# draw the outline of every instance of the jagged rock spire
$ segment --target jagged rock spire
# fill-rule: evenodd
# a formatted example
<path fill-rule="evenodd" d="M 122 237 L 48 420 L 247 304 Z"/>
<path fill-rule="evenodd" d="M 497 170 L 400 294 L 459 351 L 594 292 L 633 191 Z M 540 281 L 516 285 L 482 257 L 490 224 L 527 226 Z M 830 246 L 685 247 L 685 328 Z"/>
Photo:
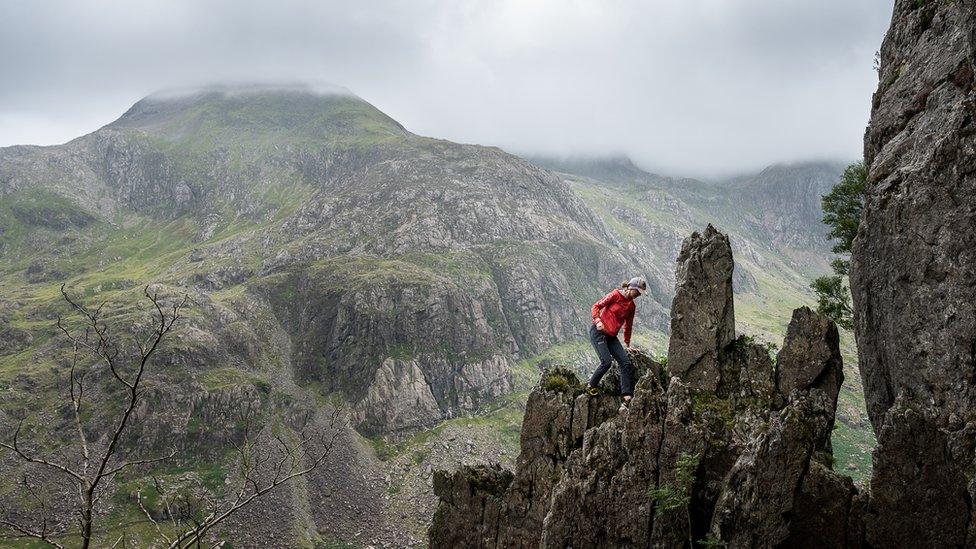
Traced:
<path fill-rule="evenodd" d="M 668 353 L 668 370 L 671 375 L 676 376 L 702 390 L 715 391 L 721 382 L 720 353 L 735 338 L 732 286 L 733 261 L 729 238 L 709 224 L 703 233 L 696 232 L 684 240 L 677 262 L 676 275 L 676 290 L 671 309 L 671 336 Z"/>
<path fill-rule="evenodd" d="M 822 389 L 828 397 L 831 409 L 836 407 L 839 391 L 844 379 L 839 344 L 839 333 L 836 325 L 826 317 L 805 306 L 794 310 L 782 350 L 777 354 L 777 388 L 784 397 L 788 397 L 795 390 L 803 390 L 815 387 Z"/>

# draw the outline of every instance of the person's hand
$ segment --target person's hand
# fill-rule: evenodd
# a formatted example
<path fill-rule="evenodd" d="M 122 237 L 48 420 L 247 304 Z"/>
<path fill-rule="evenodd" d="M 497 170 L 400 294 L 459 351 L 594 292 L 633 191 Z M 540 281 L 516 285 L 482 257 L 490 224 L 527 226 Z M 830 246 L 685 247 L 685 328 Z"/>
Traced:
<path fill-rule="evenodd" d="M 630 352 L 638 352 L 639 350 L 639 348 L 635 346 L 629 346 L 629 345 L 625 348 Z"/>
<path fill-rule="evenodd" d="M 603 331 L 604 329 L 604 323 L 603 325 L 602 321 L 597 321 L 596 326 L 598 330 Z"/>

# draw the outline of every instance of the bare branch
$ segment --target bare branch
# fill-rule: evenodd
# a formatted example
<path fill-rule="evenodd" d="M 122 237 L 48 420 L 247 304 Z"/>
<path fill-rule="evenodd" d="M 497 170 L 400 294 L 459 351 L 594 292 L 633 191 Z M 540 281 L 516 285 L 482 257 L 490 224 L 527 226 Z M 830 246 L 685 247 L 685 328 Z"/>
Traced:
<path fill-rule="evenodd" d="M 115 549 L 115 548 L 120 546 L 124 549 L 125 545 L 125 541 L 126 533 L 124 530 L 123 532 L 119 537 L 112 545 L 110 549 Z"/>
<path fill-rule="evenodd" d="M 104 476 L 111 476 L 129 467 L 139 465 L 151 464 L 172 459 L 176 454 L 176 449 L 172 448 L 170 453 L 164 456 L 127 461 L 107 471 Z"/>
<path fill-rule="evenodd" d="M 79 378 L 76 373 L 78 364 L 78 353 L 79 345 L 76 341 L 72 346 L 72 356 L 69 376 L 70 394 L 77 433 L 82 453 L 83 470 L 87 468 L 90 457 L 89 447 L 82 423 L 82 404 L 84 393 L 84 373 Z M 59 326 L 61 321 L 59 316 Z"/>
<path fill-rule="evenodd" d="M 70 328 L 60 315 L 57 320 L 57 328 L 72 347 L 71 360 L 68 371 L 67 395 L 70 400 L 81 457 L 80 470 L 70 466 L 72 460 L 65 456 L 57 461 L 39 455 L 22 447 L 20 439 L 23 431 L 24 420 L 19 422 L 10 441 L 0 441 L 0 449 L 10 451 L 22 461 L 55 470 L 70 477 L 78 496 L 79 504 L 75 511 L 83 549 L 91 545 L 95 510 L 103 494 L 98 490 L 105 479 L 133 466 L 148 465 L 172 458 L 177 454 L 175 449 L 165 456 L 129 460 L 118 463 L 118 449 L 142 394 L 141 385 L 153 356 L 179 319 L 189 299 L 186 295 L 169 308 L 162 305 L 157 292 L 150 293 L 147 285 L 143 292 L 153 305 L 153 326 L 152 335 L 146 345 L 142 346 L 134 369 L 127 375 L 120 367 L 120 357 L 124 356 L 111 329 L 102 319 L 107 300 L 92 309 L 87 308 L 68 294 L 66 285 L 62 284 L 59 292 L 73 312 L 83 317 L 84 333 Z M 82 368 L 79 352 L 83 349 L 106 366 L 114 380 L 125 388 L 121 411 L 110 433 L 99 439 L 98 451 L 89 443 L 84 426 L 85 394 L 87 369 Z M 44 514 L 40 530 L 18 524 L 7 516 L 0 524 L 24 537 L 32 537 L 60 547 L 50 539 L 47 530 L 47 518 Z M 124 533 L 116 540 L 114 546 L 128 544 Z"/>
<path fill-rule="evenodd" d="M 172 542 L 168 535 L 164 532 L 159 523 L 152 515 L 150 511 L 146 508 L 144 504 L 141 489 L 136 495 L 140 509 L 149 521 L 154 527 L 158 535 L 168 544 Z M 156 483 L 156 488 L 159 492 L 167 508 L 167 512 L 168 514 L 169 504 L 164 494 L 160 491 L 160 487 L 158 483 L 158 479 L 153 478 Z"/>
<path fill-rule="evenodd" d="M 24 537 L 36 539 L 55 547 L 64 547 L 51 538 L 51 533 L 48 529 L 48 515 L 47 506 L 44 500 L 30 483 L 26 473 L 25 473 L 21 481 L 26 494 L 36 501 L 40 509 L 38 514 L 41 516 L 41 522 L 39 530 L 20 524 L 10 517 L 9 513 L 5 509 L 0 516 L 0 525 L 16 533 L 16 538 L 22 538 Z"/>
<path fill-rule="evenodd" d="M 47 533 L 30 529 L 10 520 L 5 517 L 0 517 L 0 526 L 3 526 L 16 533 L 18 538 L 31 538 L 39 540 L 52 546 L 60 549 L 64 549 L 64 546 L 50 538 Z"/>
<path fill-rule="evenodd" d="M 280 451 L 284 454 L 272 467 L 272 480 L 262 485 L 255 475 L 254 464 L 267 462 L 271 457 L 267 456 L 250 457 L 255 445 L 250 436 L 250 409 L 243 410 L 243 414 L 246 419 L 243 429 L 244 433 L 242 443 L 236 446 L 239 454 L 242 480 L 234 501 L 225 509 L 217 513 L 212 512 L 206 519 L 187 532 L 181 535 L 170 544 L 171 549 L 186 548 L 199 544 L 207 533 L 226 519 L 255 500 L 297 477 L 309 474 L 323 463 L 330 454 L 338 435 L 335 425 L 339 417 L 339 410 L 336 406 L 331 415 L 328 426 L 331 433 L 329 437 L 323 437 L 322 450 L 313 455 L 308 452 L 308 447 L 314 439 L 303 430 L 298 433 L 298 442 L 289 445 L 278 433 L 271 436 L 281 447 Z M 312 461 L 303 466 L 302 461 L 310 456 Z"/>
<path fill-rule="evenodd" d="M 84 478 L 78 473 L 64 465 L 29 455 L 19 446 L 19 439 L 23 424 L 23 420 L 21 420 L 16 429 L 10 442 L 0 441 L 0 447 L 14 453 L 18 457 L 23 461 L 44 466 L 59 471 L 68 475 L 79 481 L 84 482 Z"/>

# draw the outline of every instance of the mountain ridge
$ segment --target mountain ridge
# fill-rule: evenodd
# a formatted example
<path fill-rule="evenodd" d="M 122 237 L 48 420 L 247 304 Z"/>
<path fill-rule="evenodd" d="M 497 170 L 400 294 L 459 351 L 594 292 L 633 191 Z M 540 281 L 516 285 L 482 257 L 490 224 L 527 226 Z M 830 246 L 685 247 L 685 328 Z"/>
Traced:
<path fill-rule="evenodd" d="M 344 432 L 348 463 L 331 463 L 343 474 L 315 476 L 309 481 L 323 489 L 346 490 L 336 509 L 303 509 L 316 524 L 347 540 L 367 506 L 375 516 L 373 540 L 399 547 L 423 531 L 435 502 L 423 472 L 449 463 L 406 463 L 396 469 L 376 456 L 385 441 L 422 439 L 468 417 L 504 417 L 505 423 L 472 439 L 496 447 L 521 423 L 513 403 L 538 363 L 558 358 L 582 370 L 589 367 L 584 337 L 590 304 L 624 278 L 645 273 L 654 291 L 641 305 L 637 342 L 646 348 L 659 347 L 667 334 L 674 246 L 710 212 L 658 188 L 623 205 L 608 183 L 545 170 L 497 148 L 458 144 L 397 131 L 376 131 L 374 107 L 340 111 L 341 124 L 257 112 L 211 95 L 179 115 L 158 115 L 146 129 L 111 125 L 61 146 L 0 148 L 0 315 L 15 344 L 0 350 L 0 383 L 9 388 L 2 413 L 33 414 L 56 395 L 59 345 L 49 326 L 59 311 L 56 287 L 66 281 L 70 292 L 116 304 L 119 322 L 138 324 L 138 296 L 145 281 L 155 281 L 167 293 L 189 292 L 195 302 L 175 343 L 160 352 L 158 420 L 146 426 L 146 440 L 159 440 L 164 424 L 170 440 L 185 441 L 201 467 L 219 466 L 216 447 L 199 442 L 195 429 L 201 413 L 230 414 L 235 395 L 252 395 L 273 417 L 287 412 L 283 403 L 315 410 L 334 402 L 350 413 Z M 808 299 L 801 276 L 784 253 L 733 234 L 733 246 L 745 252 L 736 280 L 749 300 L 740 318 L 762 325 L 762 333 L 781 334 L 789 317 L 783 303 Z M 272 124 L 268 133 L 249 134 L 247 126 L 265 118 L 300 121 L 293 135 Z M 395 482 L 413 485 L 408 500 L 388 494 Z M 401 511 L 413 517 L 408 533 L 398 526 Z M 755 315 L 769 297 L 776 315 Z M 322 97 L 301 95 L 299 103 L 321 104 Z M 474 459 L 449 453 L 436 459 Z M 292 105 L 296 97 L 288 92 L 281 105 Z M 135 511 L 120 503 L 120 513 Z"/>

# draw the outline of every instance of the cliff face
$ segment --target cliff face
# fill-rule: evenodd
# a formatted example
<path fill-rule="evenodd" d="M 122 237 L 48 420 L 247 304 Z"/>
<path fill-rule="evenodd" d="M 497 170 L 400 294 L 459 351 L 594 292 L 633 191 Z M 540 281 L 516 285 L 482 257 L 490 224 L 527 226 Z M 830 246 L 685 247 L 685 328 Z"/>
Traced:
<path fill-rule="evenodd" d="M 496 467 L 471 467 L 435 476 L 434 488 L 441 501 L 429 534 L 432 547 L 503 547 L 682 546 L 705 539 L 737 546 L 768 547 L 781 544 L 841 547 L 860 544 L 860 533 L 855 490 L 851 480 L 832 472 L 830 438 L 842 373 L 836 326 L 805 307 L 795 311 L 783 349 L 773 361 L 768 349 L 730 331 L 734 321 L 731 291 L 732 263 L 728 239 L 710 226 L 703 234 L 695 234 L 684 241 L 677 268 L 677 289 L 672 311 L 672 332 L 685 335 L 672 341 L 666 366 L 635 353 L 641 374 L 629 409 L 618 411 L 613 378 L 604 381 L 604 395 L 589 398 L 573 375 L 561 370 L 548 371 L 529 398 L 521 438 L 522 450 L 513 473 Z"/>
<path fill-rule="evenodd" d="M 876 429 L 881 429 L 885 413 L 900 394 L 913 401 L 931 403 L 946 422 L 950 412 L 976 409 L 976 386 L 970 382 L 976 369 L 976 255 L 976 185 L 974 63 L 976 20 L 973 2 L 915 2 L 897 1 L 892 27 L 882 47 L 881 85 L 875 95 L 871 122 L 865 138 L 865 157 L 870 169 L 865 209 L 853 256 L 852 281 L 858 311 L 857 331 L 870 415 Z"/>
<path fill-rule="evenodd" d="M 871 121 L 865 137 L 865 157 L 869 170 L 864 212 L 854 248 L 851 276 L 860 364 L 869 415 L 878 435 L 867 538 L 876 546 L 890 546 L 910 540 L 925 540 L 929 546 L 972 546 L 975 542 L 972 519 L 974 444 L 976 429 L 976 81 L 973 74 L 976 55 L 976 2 L 897 0 L 890 29 L 881 50 L 880 86 L 874 97 Z"/>

